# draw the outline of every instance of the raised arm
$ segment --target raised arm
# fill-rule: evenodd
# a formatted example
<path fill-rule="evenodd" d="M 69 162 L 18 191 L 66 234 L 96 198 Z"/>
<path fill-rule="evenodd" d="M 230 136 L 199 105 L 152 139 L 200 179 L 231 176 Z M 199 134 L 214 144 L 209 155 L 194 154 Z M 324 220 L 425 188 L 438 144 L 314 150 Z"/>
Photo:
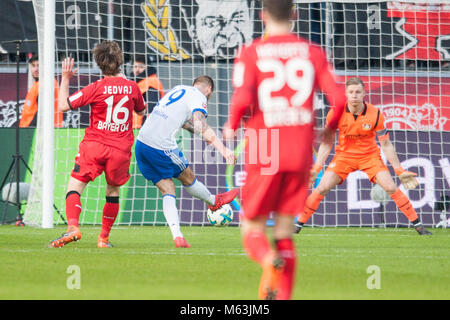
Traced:
<path fill-rule="evenodd" d="M 58 109 L 63 112 L 69 110 L 70 108 L 67 100 L 69 96 L 69 86 L 70 78 L 78 72 L 78 68 L 73 69 L 74 63 L 74 58 L 65 58 L 62 62 L 62 77 L 60 86 L 59 90 L 58 103 Z"/>

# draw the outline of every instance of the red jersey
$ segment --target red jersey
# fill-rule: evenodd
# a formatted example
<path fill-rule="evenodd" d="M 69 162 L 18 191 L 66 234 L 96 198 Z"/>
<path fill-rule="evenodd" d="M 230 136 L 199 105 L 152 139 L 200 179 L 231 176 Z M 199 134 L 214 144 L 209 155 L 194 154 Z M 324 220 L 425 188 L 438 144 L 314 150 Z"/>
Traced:
<path fill-rule="evenodd" d="M 233 130 L 238 127 L 241 119 L 251 106 L 251 115 L 246 124 L 248 141 L 246 151 L 246 167 L 270 167 L 269 158 L 273 161 L 278 161 L 278 171 L 309 171 L 312 160 L 312 146 L 314 138 L 314 130 L 315 121 L 313 109 L 314 92 L 318 89 L 325 93 L 329 101 L 335 108 L 334 117 L 327 123 L 330 128 L 335 129 L 343 111 L 346 99 L 344 87 L 337 84 L 334 75 L 322 49 L 293 34 L 271 36 L 254 40 L 252 44 L 242 47 L 235 61 L 233 75 L 233 83 L 234 91 L 231 101 L 228 124 Z"/>
<path fill-rule="evenodd" d="M 84 141 L 96 141 L 117 148 L 126 152 L 130 152 L 134 141 L 133 127 L 132 123 L 133 115 L 133 110 L 139 112 L 145 109 L 145 104 L 139 88 L 135 82 L 119 77 L 106 77 L 91 84 L 76 92 L 68 98 L 69 105 L 72 110 L 91 104 L 90 119 L 90 125 L 85 131 Z"/>

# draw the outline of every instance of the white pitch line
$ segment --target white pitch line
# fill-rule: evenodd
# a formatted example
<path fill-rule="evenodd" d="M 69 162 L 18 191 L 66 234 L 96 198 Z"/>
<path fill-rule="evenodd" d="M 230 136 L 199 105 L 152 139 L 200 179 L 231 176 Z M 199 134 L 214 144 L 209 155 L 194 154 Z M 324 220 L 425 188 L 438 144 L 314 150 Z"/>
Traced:
<path fill-rule="evenodd" d="M 180 251 L 175 249 L 168 251 L 125 251 L 124 253 L 123 249 L 119 249 L 121 254 L 134 255 L 176 255 L 199 256 L 246 256 L 246 253 L 242 252 L 228 253 L 206 252 L 207 253 Z M 335 254 L 330 253 L 326 254 L 314 253 L 309 254 L 302 251 L 298 252 L 298 256 L 305 257 L 333 257 L 342 258 L 342 252 L 351 252 L 361 258 L 374 258 L 373 251 L 357 250 L 330 249 L 341 253 Z M 0 252 L 21 253 L 28 253 L 42 251 L 42 249 L 9 249 L 0 249 Z M 83 249 L 86 253 L 93 254 L 105 254 L 106 250 L 87 249 Z M 448 260 L 449 256 L 421 256 L 421 259 L 443 259 Z M 418 256 L 404 255 L 397 255 L 394 257 L 401 259 L 416 259 Z M 58 248 L 49 248 L 49 250 L 58 250 Z M 360 254 L 365 253 L 367 254 Z"/>

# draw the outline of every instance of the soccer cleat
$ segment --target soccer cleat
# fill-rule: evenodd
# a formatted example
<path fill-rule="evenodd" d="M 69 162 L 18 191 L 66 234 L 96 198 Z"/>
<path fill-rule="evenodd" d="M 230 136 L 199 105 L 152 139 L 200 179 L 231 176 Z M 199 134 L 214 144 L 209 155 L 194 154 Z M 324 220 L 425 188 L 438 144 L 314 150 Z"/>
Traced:
<path fill-rule="evenodd" d="M 174 240 L 176 248 L 189 248 L 190 246 L 185 239 L 186 238 L 180 237 L 176 237 Z"/>
<path fill-rule="evenodd" d="M 303 224 L 304 223 L 302 223 L 297 220 L 296 221 L 294 224 L 294 229 L 295 227 L 294 233 L 297 234 L 302 230 Z"/>
<path fill-rule="evenodd" d="M 432 235 L 432 233 L 425 228 L 422 224 L 419 225 L 415 227 L 416 231 L 420 234 L 418 235 Z"/>
<path fill-rule="evenodd" d="M 217 210 L 224 205 L 229 203 L 233 201 L 235 197 L 239 194 L 239 189 L 232 189 L 230 191 L 216 195 L 215 198 L 215 203 L 213 206 L 209 204 L 208 208 L 212 211 L 216 211 Z"/>
<path fill-rule="evenodd" d="M 277 290 L 281 273 L 283 269 L 284 265 L 284 261 L 276 253 L 272 252 L 265 257 L 262 267 L 263 269 L 261 278 L 260 283 L 258 297 L 261 300 L 276 300 L 277 294 Z"/>
<path fill-rule="evenodd" d="M 15 224 L 16 226 L 21 227 L 25 226 L 25 225 L 22 220 L 18 220 Z"/>
<path fill-rule="evenodd" d="M 112 248 L 113 246 L 109 241 L 109 239 L 108 238 L 104 238 L 99 236 L 98 239 L 98 248 Z"/>
<path fill-rule="evenodd" d="M 64 233 L 58 238 L 50 242 L 50 246 L 53 247 L 62 247 L 67 244 L 71 242 L 80 240 L 81 238 L 81 233 L 78 227 L 74 226 L 69 226 L 66 232 Z"/>

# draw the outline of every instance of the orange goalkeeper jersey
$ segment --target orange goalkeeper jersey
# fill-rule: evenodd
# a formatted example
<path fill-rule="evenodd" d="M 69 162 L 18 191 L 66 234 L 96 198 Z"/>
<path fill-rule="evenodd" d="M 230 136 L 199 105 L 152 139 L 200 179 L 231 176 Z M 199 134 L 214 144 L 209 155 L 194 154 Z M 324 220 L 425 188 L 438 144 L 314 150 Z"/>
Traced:
<path fill-rule="evenodd" d="M 25 100 L 23 109 L 20 118 L 19 127 L 30 127 L 28 126 L 37 127 L 37 122 L 38 103 L 39 85 L 39 81 L 36 81 L 30 89 L 27 94 Z M 54 127 L 57 128 L 62 127 L 63 121 L 63 113 L 58 110 L 58 103 L 59 85 L 56 79 L 54 81 Z"/>
<path fill-rule="evenodd" d="M 155 74 L 150 76 L 142 80 L 137 83 L 142 95 L 143 95 L 145 99 L 145 93 L 151 88 L 156 89 L 159 93 L 159 98 L 162 98 L 164 95 L 164 88 L 162 83 Z M 135 112 L 133 112 L 133 128 L 141 128 L 143 120 L 144 115 L 139 115 Z M 148 101 L 145 102 L 149 103 Z"/>
<path fill-rule="evenodd" d="M 346 156 L 358 156 L 372 154 L 379 155 L 380 151 L 376 141 L 376 135 L 381 140 L 388 137 L 384 123 L 385 120 L 382 112 L 376 107 L 368 103 L 364 103 L 363 111 L 357 116 L 352 114 L 347 106 L 338 123 L 338 144 L 336 147 L 336 153 L 345 153 Z M 332 118 L 333 110 L 332 108 L 327 115 L 327 122 Z"/>

